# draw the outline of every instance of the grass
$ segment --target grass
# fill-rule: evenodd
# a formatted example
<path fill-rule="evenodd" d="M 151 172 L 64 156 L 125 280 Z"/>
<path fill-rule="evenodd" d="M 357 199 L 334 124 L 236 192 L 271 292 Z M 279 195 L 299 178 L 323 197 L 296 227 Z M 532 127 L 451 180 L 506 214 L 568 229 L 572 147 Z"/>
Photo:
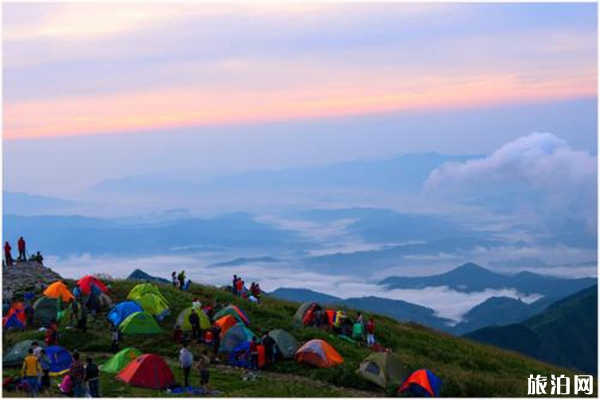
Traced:
<path fill-rule="evenodd" d="M 328 369 L 318 369 L 289 360 L 278 363 L 271 372 L 261 373 L 257 381 L 243 381 L 240 371 L 227 368 L 212 368 L 211 386 L 224 396 L 243 397 L 343 397 L 372 395 L 381 396 L 394 393 L 393 388 L 386 391 L 363 380 L 356 373 L 359 363 L 371 353 L 368 348 L 342 340 L 323 330 L 296 327 L 291 319 L 299 304 L 266 297 L 260 305 L 237 299 L 229 293 L 213 287 L 193 284 L 187 293 L 166 285 L 159 285 L 161 291 L 170 304 L 172 315 L 160 324 L 165 333 L 157 335 L 125 337 L 121 347 L 134 347 L 145 353 L 154 353 L 165 357 L 170 364 L 178 382 L 182 382 L 182 374 L 175 361 L 179 348 L 171 339 L 173 323 L 179 312 L 190 305 L 193 298 L 198 297 L 204 303 L 234 303 L 241 307 L 250 318 L 250 329 L 259 335 L 266 330 L 278 328 L 288 330 L 301 342 L 315 338 L 325 339 L 336 348 L 346 361 L 342 365 Z M 502 396 L 511 397 L 527 395 L 527 377 L 531 374 L 565 374 L 572 377 L 574 372 L 547 364 L 513 353 L 452 336 L 411 323 L 399 323 L 387 317 L 377 316 L 377 340 L 384 346 L 392 349 L 404 362 L 408 371 L 424 368 L 432 369 L 443 381 L 442 396 Z M 67 330 L 64 321 L 61 326 L 59 344 L 70 350 L 76 349 L 85 354 L 93 354 L 100 360 L 109 357 L 110 335 L 104 315 L 88 322 L 88 332 L 83 334 L 75 330 Z M 130 386 L 115 380 L 113 375 L 101 374 L 101 388 L 103 395 L 115 397 L 147 397 L 164 395 L 164 392 Z M 25 332 L 7 332 L 4 337 L 4 350 L 23 339 L 43 339 L 43 335 L 35 330 Z M 123 301 L 136 282 L 121 280 L 112 283 L 112 296 L 115 301 Z M 16 371 L 5 370 L 5 376 Z M 347 310 L 350 316 L 356 314 L 351 310 Z M 196 353 L 200 349 L 192 348 Z"/>

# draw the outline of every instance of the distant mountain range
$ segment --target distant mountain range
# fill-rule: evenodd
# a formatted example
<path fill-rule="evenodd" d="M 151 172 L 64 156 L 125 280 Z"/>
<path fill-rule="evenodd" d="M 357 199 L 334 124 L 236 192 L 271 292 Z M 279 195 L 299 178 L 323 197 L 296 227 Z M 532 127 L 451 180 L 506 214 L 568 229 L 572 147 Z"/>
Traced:
<path fill-rule="evenodd" d="M 467 338 L 499 347 L 516 351 L 544 361 L 569 368 L 574 368 L 592 374 L 597 374 L 598 335 L 597 302 L 597 285 L 576 293 L 552 304 L 539 314 L 527 319 L 520 323 L 502 326 L 484 328 L 465 335 Z"/>
<path fill-rule="evenodd" d="M 407 321 L 416 322 L 426 326 L 440 330 L 447 330 L 451 321 L 443 318 L 437 317 L 432 309 L 400 300 L 394 300 L 376 297 L 364 297 L 343 299 L 306 289 L 280 288 L 270 293 L 270 295 L 277 298 L 291 301 L 302 302 L 313 301 L 323 305 L 347 307 L 388 316 L 399 321 Z"/>
<path fill-rule="evenodd" d="M 569 295 L 597 283 L 597 278 L 588 278 L 570 279 L 547 276 L 525 271 L 512 275 L 504 275 L 491 271 L 472 263 L 467 263 L 444 274 L 420 277 L 388 277 L 379 283 L 390 289 L 421 289 L 427 287 L 435 287 L 446 286 L 454 290 L 467 293 L 478 292 L 487 289 L 500 289 L 511 288 L 525 295 L 538 294 L 551 297 L 555 299 Z"/>
<path fill-rule="evenodd" d="M 136 269 L 125 279 L 130 280 L 136 280 L 150 282 L 156 282 L 169 284 L 171 282 L 170 281 L 164 278 L 154 276 L 150 275 L 139 269 Z"/>

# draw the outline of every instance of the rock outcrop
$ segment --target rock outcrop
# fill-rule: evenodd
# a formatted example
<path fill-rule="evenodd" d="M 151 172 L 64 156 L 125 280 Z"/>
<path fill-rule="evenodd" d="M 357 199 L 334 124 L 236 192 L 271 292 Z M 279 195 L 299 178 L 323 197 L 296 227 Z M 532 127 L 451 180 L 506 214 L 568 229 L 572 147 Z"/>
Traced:
<path fill-rule="evenodd" d="M 63 279 L 59 274 L 46 267 L 36 262 L 21 262 L 9 267 L 3 267 L 3 289 L 9 288 L 16 294 L 32 291 L 38 293 L 51 283 L 57 280 Z"/>

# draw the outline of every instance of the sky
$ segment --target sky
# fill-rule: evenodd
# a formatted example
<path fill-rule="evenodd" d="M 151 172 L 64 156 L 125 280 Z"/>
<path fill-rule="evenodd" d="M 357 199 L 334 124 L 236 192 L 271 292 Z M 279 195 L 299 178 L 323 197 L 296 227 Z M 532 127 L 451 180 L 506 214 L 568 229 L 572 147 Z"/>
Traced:
<path fill-rule="evenodd" d="M 76 197 L 82 190 L 105 179 L 161 171 L 192 169 L 208 172 L 318 165 L 354 159 L 386 158 L 402 153 L 433 151 L 460 154 L 488 153 L 510 140 L 536 131 L 551 132 L 568 140 L 573 146 L 596 152 L 596 4 L 342 4 L 302 3 L 209 4 L 205 3 L 148 4 L 88 3 L 5 4 L 3 8 L 5 189 Z M 43 174 L 23 156 L 29 154 L 46 166 Z"/>

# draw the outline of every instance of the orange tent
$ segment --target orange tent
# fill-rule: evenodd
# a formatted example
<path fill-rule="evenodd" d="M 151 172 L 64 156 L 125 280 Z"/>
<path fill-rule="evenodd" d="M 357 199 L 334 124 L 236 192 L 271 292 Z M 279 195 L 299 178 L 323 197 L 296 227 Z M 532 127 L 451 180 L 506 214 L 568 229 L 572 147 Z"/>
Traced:
<path fill-rule="evenodd" d="M 46 297 L 51 298 L 60 298 L 62 301 L 67 302 L 75 298 L 73 295 L 62 281 L 56 281 L 48 286 L 43 293 Z"/>
<path fill-rule="evenodd" d="M 176 384 L 175 379 L 167 363 L 162 358 L 157 355 L 151 354 L 144 354 L 129 363 L 115 378 L 134 386 L 138 386 L 159 389 L 167 388 Z"/>
<path fill-rule="evenodd" d="M 343 358 L 330 344 L 323 340 L 319 339 L 314 339 L 309 341 L 297 350 L 296 357 L 297 362 L 304 363 L 322 368 L 327 368 L 336 366 L 344 362 Z"/>
<path fill-rule="evenodd" d="M 215 321 L 215 323 L 214 324 L 218 326 L 221 330 L 220 337 L 223 338 L 228 330 L 233 326 L 237 324 L 239 322 L 234 317 L 228 314 Z"/>

